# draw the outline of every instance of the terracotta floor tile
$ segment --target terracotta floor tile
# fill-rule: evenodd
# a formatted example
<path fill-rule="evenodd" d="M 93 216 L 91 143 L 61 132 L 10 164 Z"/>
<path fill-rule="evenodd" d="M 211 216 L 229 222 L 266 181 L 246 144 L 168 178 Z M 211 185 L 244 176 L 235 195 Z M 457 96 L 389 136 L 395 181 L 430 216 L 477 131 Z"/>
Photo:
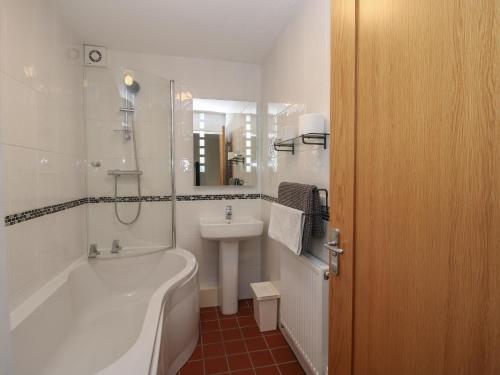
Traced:
<path fill-rule="evenodd" d="M 221 331 L 224 342 L 225 341 L 237 340 L 242 338 L 242 335 L 240 329 L 231 329 L 227 330 Z"/>
<path fill-rule="evenodd" d="M 251 369 L 252 368 L 252 364 L 250 360 L 249 355 L 246 353 L 242 354 L 239 354 L 227 357 L 229 368 L 231 371 L 247 369 Z"/>
<path fill-rule="evenodd" d="M 241 307 L 243 308 L 239 308 L 239 310 L 237 314 L 239 317 L 244 316 L 251 316 L 253 314 L 253 310 L 249 307 Z"/>
<path fill-rule="evenodd" d="M 277 335 L 265 336 L 265 339 L 269 348 L 277 348 L 281 347 L 288 346 L 288 345 L 284 337 L 280 334 Z"/>
<path fill-rule="evenodd" d="M 249 352 L 267 349 L 267 346 L 265 341 L 263 337 L 257 337 L 253 338 L 247 339 L 245 341 Z"/>
<path fill-rule="evenodd" d="M 232 341 L 224 342 L 224 345 L 225 351 L 227 355 L 238 354 L 247 352 L 247 349 L 244 341 L 242 340 L 238 340 L 236 341 Z"/>
<path fill-rule="evenodd" d="M 201 324 L 201 328 L 202 332 L 205 332 L 216 331 L 220 330 L 219 321 L 217 320 L 213 320 L 215 321 L 202 321 Z"/>
<path fill-rule="evenodd" d="M 226 319 L 221 319 L 219 322 L 222 330 L 238 328 L 238 322 L 236 318 L 228 318 Z"/>
<path fill-rule="evenodd" d="M 254 367 L 266 367 L 264 366 L 274 365 L 274 361 L 270 351 L 268 350 L 263 350 L 265 351 L 261 351 L 253 352 L 249 353 L 252 363 Z"/>
<path fill-rule="evenodd" d="M 255 373 L 253 369 L 245 369 L 247 370 L 242 370 L 231 372 L 231 375 L 249 375 L 254 375 Z"/>
<path fill-rule="evenodd" d="M 253 316 L 246 316 L 242 317 L 238 317 L 238 323 L 240 327 L 253 326 L 257 326 L 257 324 Z"/>
<path fill-rule="evenodd" d="M 253 327 L 245 327 L 241 329 L 244 337 L 247 338 L 256 337 L 261 336 L 261 333 L 257 326 Z"/>
<path fill-rule="evenodd" d="M 250 300 L 239 300 L 238 302 L 238 306 L 239 308 L 244 307 L 250 307 L 249 303 L 247 302 Z"/>
<path fill-rule="evenodd" d="M 180 371 L 179 375 L 306 375 L 279 330 L 260 332 L 253 317 L 253 307 L 252 300 L 240 300 L 239 305 L 239 310 L 238 314 L 224 316 L 219 308 L 204 308 L 200 310 L 200 325 L 202 333 L 197 347 L 189 360 Z"/>
<path fill-rule="evenodd" d="M 211 332 L 207 332 L 202 334 L 202 340 L 203 344 L 206 344 L 218 342 L 222 341 L 222 336 L 220 331 L 215 331 Z"/>
<path fill-rule="evenodd" d="M 216 357 L 225 356 L 225 352 L 224 347 L 222 343 L 215 343 L 213 344 L 204 345 L 203 348 L 203 357 L 206 358 L 211 358 Z"/>
<path fill-rule="evenodd" d="M 203 354 L 202 347 L 203 346 L 199 345 L 195 348 L 195 350 L 189 360 L 190 361 L 199 360 L 203 358 Z"/>
<path fill-rule="evenodd" d="M 281 375 L 280 371 L 279 371 L 278 367 L 274 366 L 269 366 L 271 367 L 266 367 L 256 368 L 255 370 L 257 375 Z M 288 375 L 286 372 L 282 374 L 284 374 Z"/>
<path fill-rule="evenodd" d="M 183 375 L 204 375 L 204 365 L 202 360 L 200 361 L 195 361 L 186 363 L 186 365 L 181 369 L 180 374 Z"/>
<path fill-rule="evenodd" d="M 279 367 L 282 374 L 291 375 L 305 375 L 304 371 L 298 362 L 287 363 L 289 364 L 280 365 Z"/>
<path fill-rule="evenodd" d="M 220 358 L 206 359 L 204 361 L 205 369 L 205 373 L 208 374 L 214 374 L 221 373 L 229 371 L 228 370 L 226 359 L 226 357 L 218 357 Z"/>
<path fill-rule="evenodd" d="M 297 361 L 296 360 L 295 356 L 292 351 L 289 347 L 282 347 L 284 348 L 274 349 L 272 350 L 272 354 L 276 361 L 276 363 L 280 364 L 293 361 Z"/>
<path fill-rule="evenodd" d="M 217 311 L 218 318 L 222 320 L 223 319 L 235 318 L 239 315 L 235 314 L 225 315 L 220 311 Z"/>
<path fill-rule="evenodd" d="M 208 311 L 215 311 L 218 309 L 215 307 L 203 307 L 205 308 L 201 308 L 200 311 L 202 313 Z"/>
<path fill-rule="evenodd" d="M 202 322 L 205 321 L 216 320 L 218 319 L 218 315 L 216 311 L 208 311 L 204 312 L 201 312 L 200 315 L 200 319 Z"/>
<path fill-rule="evenodd" d="M 270 331 L 267 331 L 263 332 L 263 335 L 267 336 L 269 335 L 273 335 L 280 334 L 282 333 L 278 330 L 274 330 Z"/>

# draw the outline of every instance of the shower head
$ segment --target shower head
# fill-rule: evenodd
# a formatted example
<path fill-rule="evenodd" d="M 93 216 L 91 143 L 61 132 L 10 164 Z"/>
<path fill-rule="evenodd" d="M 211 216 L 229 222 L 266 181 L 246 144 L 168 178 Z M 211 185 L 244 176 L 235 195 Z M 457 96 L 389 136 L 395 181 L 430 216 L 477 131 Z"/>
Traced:
<path fill-rule="evenodd" d="M 140 90 L 140 86 L 135 80 L 131 85 L 127 85 L 126 87 L 129 92 L 133 94 L 137 94 Z"/>
<path fill-rule="evenodd" d="M 140 90 L 140 86 L 138 82 L 129 74 L 128 74 L 124 76 L 124 81 L 127 91 L 133 94 L 137 94 L 139 91 Z"/>

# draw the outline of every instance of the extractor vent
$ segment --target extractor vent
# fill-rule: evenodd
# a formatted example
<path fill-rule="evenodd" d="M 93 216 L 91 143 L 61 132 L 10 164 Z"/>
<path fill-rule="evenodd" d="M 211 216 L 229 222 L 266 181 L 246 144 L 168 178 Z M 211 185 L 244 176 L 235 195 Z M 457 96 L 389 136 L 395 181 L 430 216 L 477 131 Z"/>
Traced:
<path fill-rule="evenodd" d="M 85 55 L 84 64 L 89 66 L 106 67 L 107 59 L 107 51 L 105 47 L 89 45 L 84 45 L 84 53 Z"/>

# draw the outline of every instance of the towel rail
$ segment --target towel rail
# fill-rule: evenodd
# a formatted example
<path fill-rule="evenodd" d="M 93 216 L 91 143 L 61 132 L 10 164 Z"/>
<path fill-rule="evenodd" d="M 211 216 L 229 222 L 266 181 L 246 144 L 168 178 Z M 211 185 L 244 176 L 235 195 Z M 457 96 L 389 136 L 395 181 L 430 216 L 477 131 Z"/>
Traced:
<path fill-rule="evenodd" d="M 321 213 L 323 220 L 328 221 L 330 220 L 330 216 L 329 199 L 329 194 L 327 189 L 318 189 L 316 190 L 320 193 L 321 192 L 325 193 L 325 205 L 321 205 L 322 213 Z"/>
<path fill-rule="evenodd" d="M 321 213 L 317 214 L 304 214 L 307 216 L 316 216 L 321 215 L 323 220 L 328 221 L 329 221 L 330 217 L 330 213 L 329 202 L 328 197 L 329 197 L 327 189 L 315 189 L 319 192 L 317 193 L 324 192 L 325 194 L 325 202 L 324 206 L 322 203 L 321 208 Z"/>

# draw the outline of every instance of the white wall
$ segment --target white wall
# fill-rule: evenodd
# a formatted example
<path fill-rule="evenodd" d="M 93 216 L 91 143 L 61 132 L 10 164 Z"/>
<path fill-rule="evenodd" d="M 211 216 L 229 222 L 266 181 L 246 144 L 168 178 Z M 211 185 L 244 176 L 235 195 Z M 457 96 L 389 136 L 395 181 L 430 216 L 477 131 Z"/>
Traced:
<path fill-rule="evenodd" d="M 321 188 L 328 188 L 329 174 L 329 152 L 320 146 L 299 145 L 294 155 L 285 152 L 277 153 L 270 147 L 283 126 L 294 126 L 298 133 L 298 118 L 301 113 L 320 112 L 329 120 L 330 39 L 329 0 L 308 0 L 281 36 L 264 62 L 261 75 L 264 133 L 262 137 L 262 193 L 273 197 L 277 197 L 279 183 L 283 181 L 313 184 Z M 281 245 L 265 236 L 263 240 L 263 279 L 279 281 L 280 252 L 284 250 Z M 323 239 L 315 241 L 312 251 L 318 257 L 326 259 L 327 255 L 322 248 Z M 262 201 L 262 216 L 267 222 L 269 217 L 270 202 Z"/>
<path fill-rule="evenodd" d="M 11 351 L 10 338 L 9 309 L 8 301 L 7 274 L 5 232 L 4 227 L 0 225 L 0 375 L 8 375 L 10 371 L 10 357 Z M 4 217 L 3 199 L 0 198 L 0 218 Z M 0 19 L 2 19 L 4 10 L 3 7 L 3 0 L 0 0 Z M 0 179 L 0 197 L 3 197 L 3 179 Z M 3 162 L 0 156 L 0 175 L 2 174 L 3 166 Z M 0 97 L 0 112 L 2 109 L 2 101 Z M 3 146 L 0 143 L 0 152 Z"/>
<path fill-rule="evenodd" d="M 109 50 L 109 69 L 122 72 L 124 67 L 139 72 L 147 72 L 148 79 L 154 80 L 155 75 L 164 80 L 174 79 L 176 83 L 176 170 L 176 185 L 177 195 L 213 194 L 236 194 L 259 193 L 259 186 L 239 188 L 235 187 L 195 187 L 193 171 L 193 98 L 219 99 L 256 102 L 260 102 L 260 66 L 256 65 L 212 60 L 186 58 Z M 193 252 L 199 261 L 201 289 L 216 288 L 218 284 L 218 242 L 201 239 L 199 231 L 199 218 L 205 216 L 223 216 L 225 205 L 232 205 L 235 216 L 242 215 L 260 216 L 260 202 L 256 200 L 214 200 L 210 201 L 177 201 L 177 245 Z M 248 298 L 252 295 L 248 286 L 249 282 L 260 281 L 261 275 L 260 250 L 260 240 L 242 241 L 240 251 L 240 298 Z M 90 210 L 106 210 L 107 214 L 98 214 L 101 218 L 95 228 L 90 223 L 90 233 L 102 232 L 101 239 L 120 228 L 112 217 L 112 212 L 102 204 L 89 205 Z M 165 219 L 156 221 L 157 225 L 163 225 L 166 231 L 171 227 L 164 213 L 169 212 L 169 207 L 158 209 L 152 217 Z M 133 237 L 147 238 L 143 231 L 147 227 L 143 224 L 136 232 L 128 237 L 131 242 Z M 157 172 L 158 176 L 169 177 L 170 172 L 168 168 L 160 168 Z M 155 145 L 147 142 L 139 146 L 139 153 Z M 100 187 L 109 193 L 111 185 L 109 179 Z M 91 171 L 89 171 L 89 196 L 93 193 Z M 168 152 L 166 145 L 156 145 L 158 152 Z M 101 173 L 98 184 L 102 184 L 105 178 Z M 146 205 L 158 207 L 158 203 L 151 203 Z M 114 107 L 120 103 L 106 103 Z M 157 137 L 153 137 L 150 142 L 157 141 Z M 109 242 L 110 238 L 103 240 Z M 119 235 L 127 235 L 123 232 Z"/>
<path fill-rule="evenodd" d="M 0 227 L 0 375 L 5 375 L 9 374 L 11 348 L 10 347 L 10 328 L 8 312 L 9 312 L 8 299 L 7 278 L 6 252 L 5 235 L 4 227 Z M 3 202 L 0 200 L 0 217 L 4 216 Z M 0 178 L 0 194 L 3 190 L 3 184 Z M 2 169 L 2 162 L 0 158 L 0 174 Z M 0 18 L 2 14 L 1 3 L 0 5 Z M 2 109 L 0 101 L 0 111 Z"/>
<path fill-rule="evenodd" d="M 0 375 L 7 375 L 9 371 L 10 353 L 10 334 L 8 313 L 9 311 L 8 300 L 7 279 L 6 250 L 4 234 L 4 229 L 3 226 L 0 230 Z M 0 24 L 2 26 L 5 15 L 5 4 L 4 0 L 0 0 Z M 0 198 L 0 217 L 4 217 L 4 209 L 3 198 Z M 3 197 L 3 179 L 0 179 L 0 197 Z M 3 163 L 0 155 L 0 174 L 2 174 Z M 0 26 L 0 40 L 2 40 L 3 28 Z M 0 113 L 3 108 L 2 99 L 0 96 Z M 0 46 L 0 60 L 2 55 L 2 49 Z M 2 146 L 0 143 L 0 152 L 2 152 Z"/>
<path fill-rule="evenodd" d="M 54 10 L 45 2 L 30 0 L 3 0 L 0 24 L 0 140 L 4 165 L 2 179 L 5 183 L 3 197 L 7 215 L 85 197 L 84 136 L 82 118 L 82 87 L 81 44 L 72 34 Z M 85 252 L 85 210 L 83 205 L 54 214 L 6 227 L 7 259 L 10 310 L 16 307 L 43 284 Z"/>

